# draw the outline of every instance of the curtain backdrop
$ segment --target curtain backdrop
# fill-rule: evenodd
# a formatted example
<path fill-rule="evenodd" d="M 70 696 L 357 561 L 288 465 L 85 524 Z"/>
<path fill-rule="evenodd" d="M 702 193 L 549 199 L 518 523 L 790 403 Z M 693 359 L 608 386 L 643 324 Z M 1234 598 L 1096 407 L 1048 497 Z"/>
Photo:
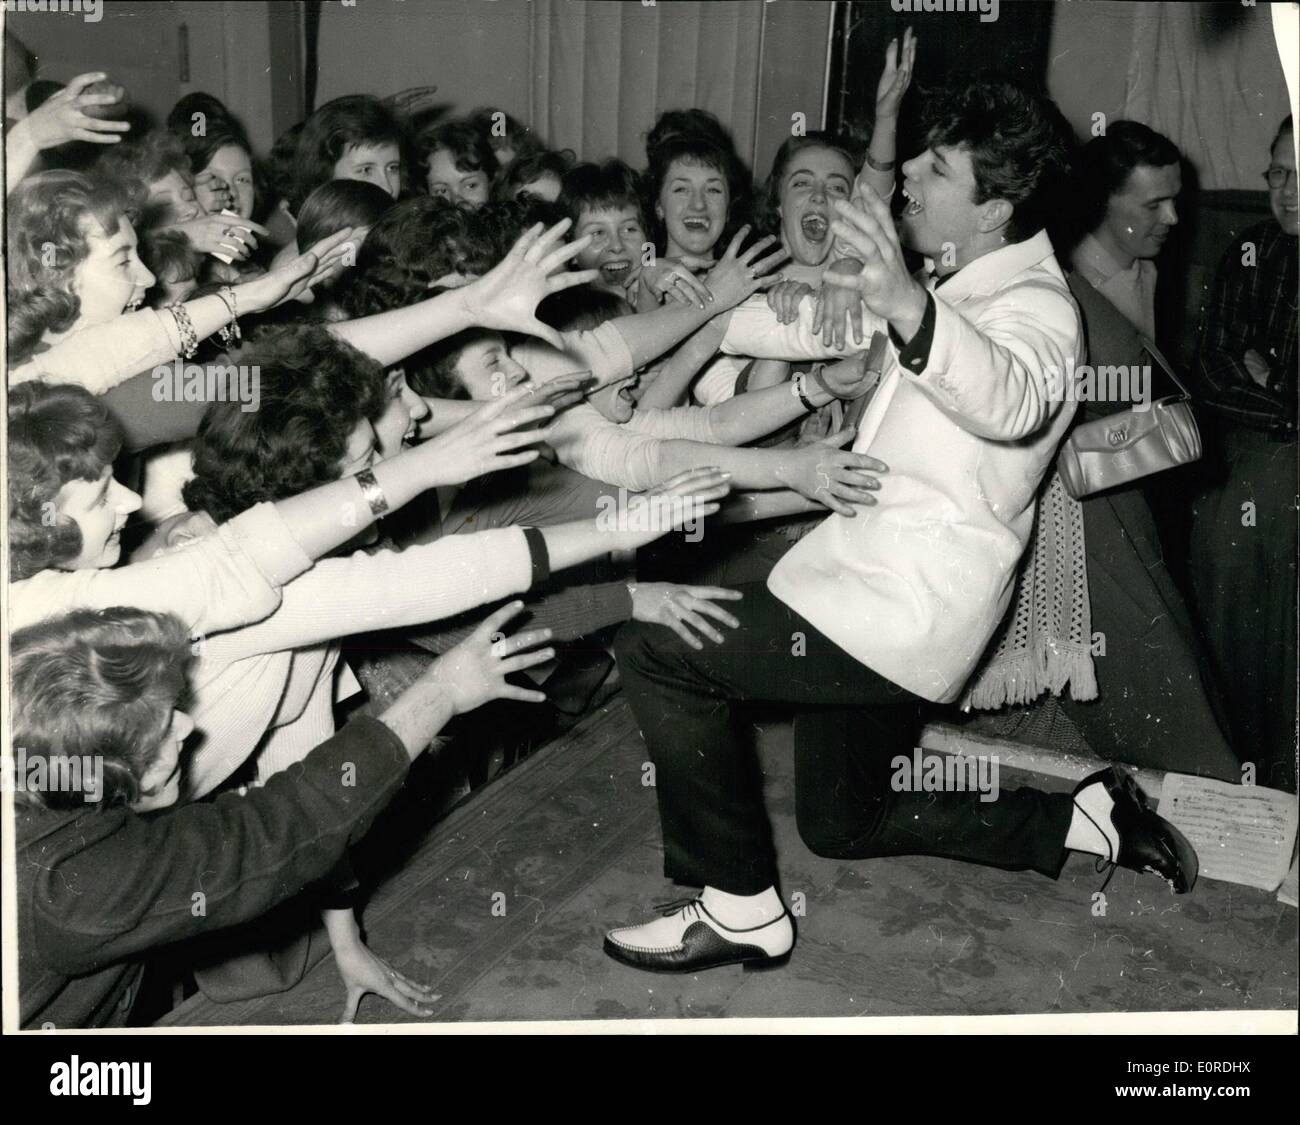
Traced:
<path fill-rule="evenodd" d="M 714 112 L 732 131 L 739 153 L 752 162 L 755 156 L 755 123 L 758 112 L 759 80 L 767 5 L 745 0 L 643 4 L 604 0 L 536 0 L 530 6 L 532 58 L 532 124 L 553 147 L 569 147 L 581 155 L 614 154 L 638 167 L 644 163 L 644 138 L 656 115 L 664 109 L 698 107 Z"/>
<path fill-rule="evenodd" d="M 1279 124 L 1289 111 L 1289 101 L 1274 35 L 1269 3 L 1252 7 L 1195 3 L 1140 3 L 1135 21 L 1127 77 L 1124 116 L 1144 122 L 1175 141 L 1198 171 L 1201 189 L 1264 190 L 1263 172 L 1268 162 L 1268 149 Z"/>

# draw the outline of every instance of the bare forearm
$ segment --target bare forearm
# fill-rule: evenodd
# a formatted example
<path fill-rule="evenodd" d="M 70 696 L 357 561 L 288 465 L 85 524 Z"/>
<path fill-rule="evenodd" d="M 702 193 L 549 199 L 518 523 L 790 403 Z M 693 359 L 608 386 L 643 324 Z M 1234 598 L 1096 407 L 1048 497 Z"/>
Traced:
<path fill-rule="evenodd" d="M 652 311 L 618 319 L 611 322 L 622 337 L 631 355 L 634 370 L 651 362 L 709 321 L 717 310 L 710 308 L 702 310 L 694 305 L 685 305 L 671 302 Z"/>
<path fill-rule="evenodd" d="M 616 520 L 612 526 L 605 527 L 598 518 L 591 520 L 573 521 L 539 529 L 545 539 L 551 570 L 557 571 L 583 563 L 623 547 Z"/>
<path fill-rule="evenodd" d="M 804 403 L 793 393 L 792 384 L 785 384 L 745 392 L 713 407 L 711 417 L 712 427 L 718 443 L 732 446 L 744 444 L 766 435 L 807 413 Z M 815 406 L 822 406 L 832 399 L 815 381 L 804 380 L 804 396 Z"/>
<path fill-rule="evenodd" d="M 4 139 L 5 157 L 6 194 L 11 193 L 23 179 L 35 161 L 40 151 L 32 137 L 26 119 L 15 123 Z"/>
<path fill-rule="evenodd" d="M 769 491 L 749 492 L 731 495 L 724 503 L 721 510 L 713 519 L 717 524 L 736 524 L 814 512 L 825 512 L 824 506 L 788 489 Z"/>
<path fill-rule="evenodd" d="M 868 151 L 871 160 L 880 165 L 893 165 L 896 158 L 897 119 L 893 117 L 879 117 L 876 121 Z M 881 198 L 889 198 L 894 188 L 895 180 L 895 170 L 883 171 L 873 167 L 869 161 L 864 166 L 861 172 L 861 179 L 870 185 Z"/>
<path fill-rule="evenodd" d="M 683 402 L 690 383 L 712 356 L 716 354 L 718 338 L 709 342 L 697 342 L 698 335 L 686 341 L 667 362 L 642 395 L 638 405 L 642 408 L 670 409 Z"/>
<path fill-rule="evenodd" d="M 771 489 L 785 487 L 780 475 L 780 456 L 783 451 L 740 448 L 678 439 L 663 441 L 659 453 L 660 467 L 659 480 L 666 480 L 686 470 L 702 467 L 715 466 L 731 474 L 733 487 L 739 489 Z"/>
<path fill-rule="evenodd" d="M 398 697 L 379 717 L 404 745 L 412 761 L 429 746 L 435 737 L 455 714 L 450 694 L 442 685 L 432 682 L 428 673 Z"/>
<path fill-rule="evenodd" d="M 314 558 L 321 558 L 354 537 L 373 523 L 375 518 L 355 477 L 348 477 L 277 502 L 275 507 L 305 553 Z M 390 511 L 400 508 L 429 487 L 429 478 L 420 449 L 411 449 L 375 465 L 372 471 Z"/>
<path fill-rule="evenodd" d="M 373 358 L 383 366 L 391 366 L 423 348 L 471 327 L 473 323 L 468 307 L 458 291 L 451 291 L 409 306 L 370 316 L 331 325 L 329 331 Z"/>

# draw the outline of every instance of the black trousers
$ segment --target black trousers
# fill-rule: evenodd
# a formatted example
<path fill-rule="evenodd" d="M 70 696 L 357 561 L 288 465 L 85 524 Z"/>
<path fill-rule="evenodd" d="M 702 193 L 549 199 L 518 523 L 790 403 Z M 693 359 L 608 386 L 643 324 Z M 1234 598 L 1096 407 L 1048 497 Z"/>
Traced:
<path fill-rule="evenodd" d="M 742 623 L 719 646 L 707 641 L 702 651 L 693 650 L 664 627 L 630 623 L 615 642 L 624 688 L 652 757 L 665 849 L 665 875 L 676 882 L 753 895 L 777 883 L 776 857 L 762 796 L 762 778 L 752 746 L 737 727 L 737 705 L 756 702 L 789 704 L 799 708 L 794 727 L 796 810 L 799 832 L 813 852 L 838 859 L 907 854 L 933 855 L 1010 869 L 1035 869 L 1055 878 L 1065 860 L 1064 842 L 1072 811 L 1071 796 L 1028 789 L 1004 790 L 990 803 L 977 792 L 908 792 L 894 789 L 892 759 L 900 753 L 911 757 L 919 727 L 919 699 L 855 660 L 768 592 L 764 584 L 739 585 L 744 599 L 726 606 Z"/>

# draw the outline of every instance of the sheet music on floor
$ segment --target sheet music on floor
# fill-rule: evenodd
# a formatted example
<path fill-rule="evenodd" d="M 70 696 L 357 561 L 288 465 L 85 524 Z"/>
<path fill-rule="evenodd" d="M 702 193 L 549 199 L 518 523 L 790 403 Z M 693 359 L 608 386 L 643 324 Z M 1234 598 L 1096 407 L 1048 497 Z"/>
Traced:
<path fill-rule="evenodd" d="M 1182 831 L 1198 852 L 1201 876 L 1272 891 L 1279 887 L 1290 868 L 1300 814 L 1295 795 L 1263 787 L 1235 785 L 1191 776 L 1172 773 L 1165 775 L 1158 812 Z"/>

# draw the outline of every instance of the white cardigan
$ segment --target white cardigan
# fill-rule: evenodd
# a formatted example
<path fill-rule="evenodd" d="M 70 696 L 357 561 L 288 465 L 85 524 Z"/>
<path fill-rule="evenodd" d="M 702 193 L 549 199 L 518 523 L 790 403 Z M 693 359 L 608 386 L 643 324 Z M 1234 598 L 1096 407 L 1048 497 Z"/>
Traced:
<path fill-rule="evenodd" d="M 769 577 L 769 590 L 830 639 L 873 670 L 921 697 L 938 702 L 956 701 L 1008 607 L 1016 567 L 1032 531 L 1036 493 L 1070 422 L 1075 404 L 1058 390 L 1084 356 L 1080 318 L 1045 232 L 985 255 L 959 271 L 934 293 L 937 320 L 927 366 L 917 374 L 902 370 L 892 345 L 879 389 L 863 417 L 852 448 L 886 462 L 876 506 L 858 506 L 854 519 L 832 514 L 786 554 Z M 812 302 L 805 298 L 797 323 L 780 325 L 762 297 L 736 308 L 724 339 L 723 351 L 767 358 L 798 359 L 832 355 L 811 332 Z M 864 318 L 865 338 L 887 326 L 869 314 Z"/>

